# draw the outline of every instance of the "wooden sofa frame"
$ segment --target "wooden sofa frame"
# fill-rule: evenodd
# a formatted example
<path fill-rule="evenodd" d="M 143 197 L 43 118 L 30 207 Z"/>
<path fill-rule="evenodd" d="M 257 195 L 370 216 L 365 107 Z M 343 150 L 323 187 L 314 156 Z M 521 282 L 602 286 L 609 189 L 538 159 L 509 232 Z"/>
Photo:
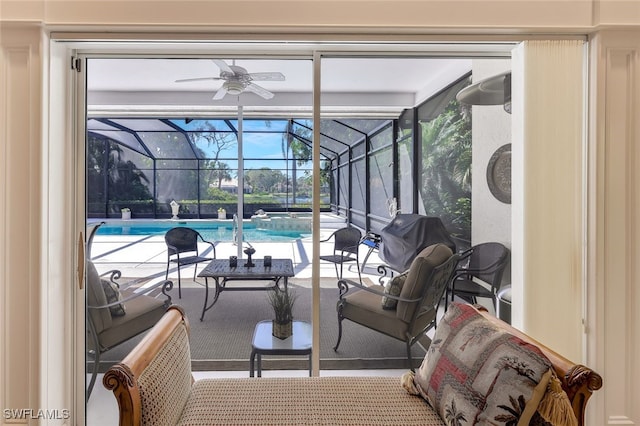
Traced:
<path fill-rule="evenodd" d="M 189 324 L 183 310 L 179 306 L 173 305 L 156 325 L 130 353 L 123 361 L 110 368 L 104 376 L 103 383 L 106 388 L 113 391 L 119 406 L 119 425 L 141 425 L 143 416 L 143 406 L 141 395 L 146 392 L 141 387 L 138 379 L 178 328 L 183 327 L 189 332 Z M 589 368 L 572 362 L 480 308 L 476 307 L 481 314 L 498 327 L 503 329 L 538 347 L 552 363 L 565 391 L 568 396 L 579 425 L 584 425 L 586 404 L 593 391 L 600 389 L 602 385 L 602 377 Z M 326 380 L 367 381 L 371 377 L 295 377 L 293 381 L 317 380 Z M 264 379 L 229 379 L 233 380 L 251 380 L 254 386 L 259 386 L 263 382 L 267 387 L 269 382 Z M 209 404 L 216 404 L 216 394 L 207 399 Z M 354 403 L 347 399 L 343 403 L 347 405 Z M 403 410 L 402 404 L 398 403 L 398 410 Z M 190 382 L 194 383 L 193 374 Z M 401 388 L 398 380 L 397 387 Z M 367 422 L 365 417 L 363 424 Z"/>

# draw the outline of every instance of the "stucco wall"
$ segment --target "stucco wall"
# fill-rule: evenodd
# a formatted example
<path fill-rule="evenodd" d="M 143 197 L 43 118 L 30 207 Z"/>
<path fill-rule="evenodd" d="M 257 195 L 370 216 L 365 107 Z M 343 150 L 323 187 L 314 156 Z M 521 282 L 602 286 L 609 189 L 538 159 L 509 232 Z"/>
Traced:
<path fill-rule="evenodd" d="M 473 147 L 472 170 L 473 193 L 472 198 L 472 245 L 492 241 L 499 242 L 511 249 L 511 205 L 498 200 L 490 191 L 487 179 L 487 167 L 493 153 L 503 145 L 511 143 L 511 117 L 500 104 L 499 105 L 473 106 L 472 115 L 473 119 L 472 124 Z M 510 70 L 510 60 L 482 60 L 478 59 L 473 61 L 472 67 L 473 73 L 473 81 L 476 82 Z M 510 283 L 510 264 L 503 277 L 503 283 Z"/>

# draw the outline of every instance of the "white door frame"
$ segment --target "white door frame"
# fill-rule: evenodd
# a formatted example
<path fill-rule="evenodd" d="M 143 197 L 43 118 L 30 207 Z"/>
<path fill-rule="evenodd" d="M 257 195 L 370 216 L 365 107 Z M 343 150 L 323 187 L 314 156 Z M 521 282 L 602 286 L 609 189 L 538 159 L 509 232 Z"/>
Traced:
<path fill-rule="evenodd" d="M 55 247 L 70 247 L 62 253 L 50 253 L 45 257 L 51 266 L 44 272 L 64 283 L 74 282 L 73 290 L 60 296 L 59 304 L 48 305 L 68 308 L 62 314 L 55 309 L 43 309 L 43 334 L 47 333 L 46 323 L 62 319 L 74 332 L 67 335 L 51 335 L 43 348 L 45 355 L 54 347 L 59 347 L 59 342 L 64 342 L 63 353 L 53 362 L 46 366 L 46 377 L 41 378 L 47 389 L 59 391 L 61 383 L 67 383 L 65 390 L 74 402 L 73 411 L 78 417 L 83 416 L 84 392 L 76 392 L 84 387 L 84 300 L 84 292 L 76 284 L 78 235 L 85 227 L 84 190 L 84 156 L 84 144 L 77 143 L 79 135 L 84 135 L 84 115 L 78 112 L 78 105 L 84 105 L 84 93 L 77 93 L 77 97 L 70 96 L 74 78 L 83 77 L 82 71 L 74 77 L 70 67 L 65 73 L 64 64 L 77 50 L 81 53 L 90 52 L 114 52 L 118 45 L 97 47 L 83 44 L 79 39 L 67 42 L 51 41 L 51 82 L 55 84 L 56 93 L 52 91 L 49 106 L 51 113 L 48 150 L 51 156 L 46 167 L 45 178 L 49 183 L 47 202 L 44 207 L 48 212 L 57 211 L 57 215 L 49 217 L 49 225 L 43 234 L 47 240 L 56 243 Z M 330 55 L 338 53 L 356 55 L 359 51 L 355 43 L 327 50 L 315 49 L 305 52 L 318 58 L 324 54 Z M 71 367 L 71 371 L 81 372 L 75 375 L 71 383 L 65 368 Z M 378 53 L 386 52 L 395 56 L 399 54 L 386 45 L 386 49 Z M 57 88 L 59 79 L 64 81 L 64 87 Z M 413 53 L 419 50 L 416 44 L 412 44 Z M 54 120 L 66 125 L 62 126 L 54 125 Z M 166 53 L 175 54 L 169 47 Z M 65 109 L 60 109 L 60 104 L 65 105 Z M 73 212 L 70 216 L 63 212 Z M 314 202 L 317 195 L 314 190 Z M 204 51 L 205 46 L 199 45 Z"/>

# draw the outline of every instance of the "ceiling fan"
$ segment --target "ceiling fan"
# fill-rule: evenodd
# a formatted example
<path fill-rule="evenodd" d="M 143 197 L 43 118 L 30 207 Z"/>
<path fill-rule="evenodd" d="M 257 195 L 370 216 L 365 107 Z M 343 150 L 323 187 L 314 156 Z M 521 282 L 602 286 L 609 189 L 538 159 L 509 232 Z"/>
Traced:
<path fill-rule="evenodd" d="M 231 66 L 224 61 L 217 59 L 211 59 L 219 67 L 220 71 L 219 76 L 182 79 L 176 80 L 177 83 L 186 82 L 212 80 L 223 80 L 223 85 L 214 95 L 212 100 L 220 100 L 227 94 L 234 95 L 238 95 L 246 91 L 252 92 L 260 96 L 265 99 L 270 99 L 274 97 L 273 93 L 254 83 L 254 81 L 285 81 L 285 76 L 279 72 L 265 72 L 249 73 L 245 68 L 235 65 L 235 61 Z"/>

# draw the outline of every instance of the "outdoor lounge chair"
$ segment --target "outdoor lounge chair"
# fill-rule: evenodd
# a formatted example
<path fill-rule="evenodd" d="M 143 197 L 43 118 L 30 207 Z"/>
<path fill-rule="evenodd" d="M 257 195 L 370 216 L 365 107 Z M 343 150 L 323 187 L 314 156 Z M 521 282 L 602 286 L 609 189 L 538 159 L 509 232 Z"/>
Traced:
<path fill-rule="evenodd" d="M 191 265 L 195 265 L 194 272 L 194 281 L 197 273 L 197 264 L 203 262 L 209 262 L 216 257 L 216 250 L 214 244 L 204 239 L 198 231 L 187 227 L 176 227 L 169 230 L 165 235 L 165 240 L 167 247 L 167 265 L 165 279 L 168 279 L 170 264 L 173 263 L 177 264 L 179 298 L 181 298 L 181 277 L 180 270 L 182 266 Z M 211 246 L 213 257 L 209 257 L 201 256 L 198 247 L 198 240 Z M 184 256 L 185 252 L 189 255 Z"/>
<path fill-rule="evenodd" d="M 167 293 L 173 286 L 172 281 L 161 281 L 138 292 L 127 292 L 127 287 L 118 285 L 116 281 L 122 275 L 117 270 L 106 272 L 103 276 L 109 275 L 109 280 L 101 278 L 92 262 L 87 260 L 86 276 L 87 300 L 87 351 L 94 356 L 92 375 L 89 384 L 86 398 L 88 399 L 94 386 L 99 366 L 101 354 L 111 349 L 149 329 L 163 316 L 166 310 L 171 304 L 171 298 Z M 148 295 L 153 291 L 160 288 L 165 297 L 161 299 Z"/>
<path fill-rule="evenodd" d="M 338 340 L 333 350 L 337 351 L 342 337 L 342 321 L 347 319 L 371 329 L 405 342 L 409 368 L 414 369 L 411 348 L 430 328 L 435 327 L 438 307 L 450 281 L 453 270 L 457 264 L 458 258 L 446 245 L 439 243 L 425 248 L 412 262 L 407 274 L 392 278 L 399 283 L 390 282 L 389 289 L 381 285 L 366 286 L 361 283 L 345 279 L 338 281 L 340 296 L 337 306 L 338 322 Z M 398 292 L 390 288 L 395 285 L 402 287 Z M 349 293 L 350 287 L 360 289 Z"/>

